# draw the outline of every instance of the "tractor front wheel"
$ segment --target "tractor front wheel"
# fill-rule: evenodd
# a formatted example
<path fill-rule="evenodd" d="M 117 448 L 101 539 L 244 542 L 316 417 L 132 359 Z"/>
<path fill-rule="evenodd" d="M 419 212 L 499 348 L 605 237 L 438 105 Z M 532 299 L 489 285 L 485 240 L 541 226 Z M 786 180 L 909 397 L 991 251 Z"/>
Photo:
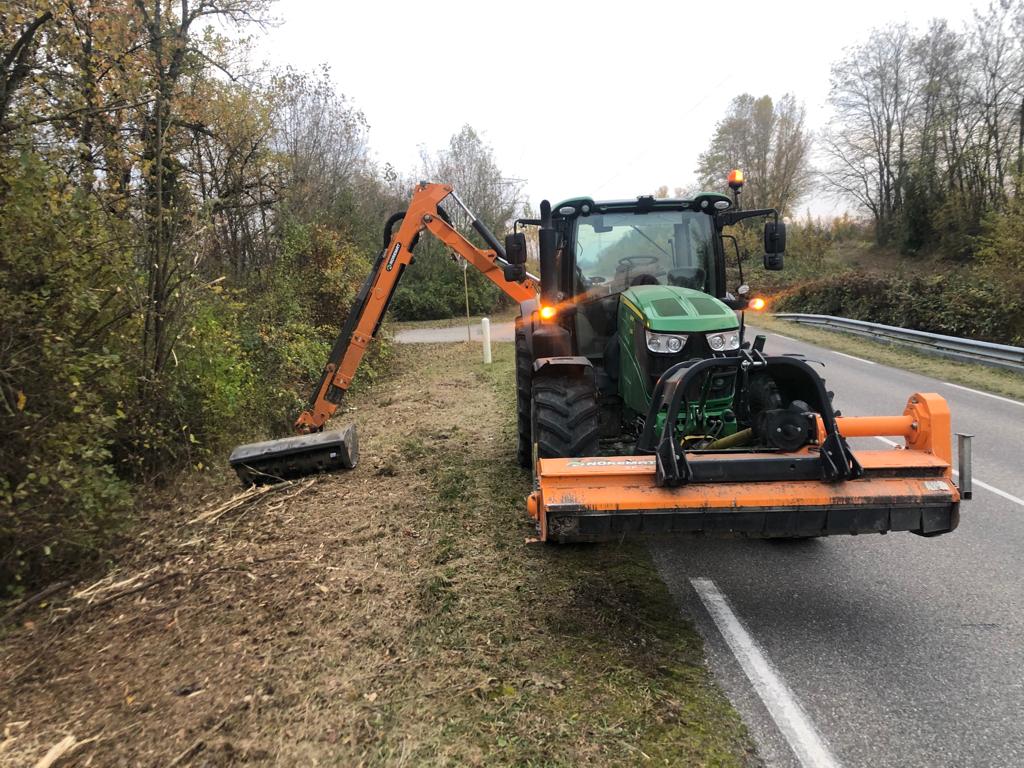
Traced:
<path fill-rule="evenodd" d="M 545 375 L 535 375 L 532 380 L 532 442 L 536 445 L 538 458 L 568 458 L 594 455 L 598 452 L 600 432 L 600 412 L 596 387 L 588 370 L 587 375 L 571 373 L 553 373 Z"/>

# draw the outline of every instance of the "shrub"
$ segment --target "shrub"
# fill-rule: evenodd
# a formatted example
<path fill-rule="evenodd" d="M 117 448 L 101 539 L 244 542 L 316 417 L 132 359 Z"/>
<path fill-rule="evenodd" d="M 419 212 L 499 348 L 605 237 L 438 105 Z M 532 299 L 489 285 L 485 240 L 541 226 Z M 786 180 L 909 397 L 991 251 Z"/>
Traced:
<path fill-rule="evenodd" d="M 117 431 L 126 418 L 125 400 L 132 389 L 123 352 L 123 305 L 118 289 L 118 277 L 130 262 L 129 252 L 117 246 L 124 234 L 107 220 L 97 206 L 30 155 L 0 161 L 0 595 L 21 592 L 29 582 L 56 577 L 80 561 L 97 558 L 126 518 L 130 503 L 129 485 L 119 476 L 112 451 Z"/>
<path fill-rule="evenodd" d="M 903 277 L 855 273 L 821 279 L 786 291 L 774 300 L 775 311 L 833 315 L 931 332 L 1001 343 L 1018 344 L 1022 341 L 1020 319 L 1024 304 L 1019 297 L 1011 300 L 979 270 L 963 268 L 946 275 Z"/>

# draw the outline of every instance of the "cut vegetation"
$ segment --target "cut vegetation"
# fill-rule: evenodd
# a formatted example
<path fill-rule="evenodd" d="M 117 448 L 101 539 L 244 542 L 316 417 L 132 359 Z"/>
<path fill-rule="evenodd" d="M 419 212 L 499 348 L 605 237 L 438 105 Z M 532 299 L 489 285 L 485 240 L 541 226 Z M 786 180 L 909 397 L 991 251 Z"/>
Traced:
<path fill-rule="evenodd" d="M 83 763 L 157 765 L 748 765 L 760 762 L 737 715 L 709 678 L 699 638 L 678 612 L 643 548 L 635 545 L 563 547 L 528 546 L 522 499 L 530 491 L 529 473 L 515 468 L 512 345 L 502 344 L 488 370 L 477 362 L 477 347 L 420 345 L 399 348 L 394 379 L 348 401 L 363 434 L 363 461 L 355 472 L 305 481 L 242 497 L 226 474 L 215 489 L 184 491 L 173 504 L 153 505 L 133 547 L 122 553 L 105 579 L 74 585 L 27 609 L 9 623 L 0 658 L 4 735 L 0 739 L 0 764 L 32 765 L 57 744 Z"/>

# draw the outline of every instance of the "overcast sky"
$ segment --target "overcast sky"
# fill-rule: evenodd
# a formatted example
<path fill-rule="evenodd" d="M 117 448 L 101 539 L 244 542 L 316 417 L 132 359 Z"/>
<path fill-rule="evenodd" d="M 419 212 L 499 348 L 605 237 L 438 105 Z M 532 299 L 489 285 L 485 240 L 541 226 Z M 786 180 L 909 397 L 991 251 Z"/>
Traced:
<path fill-rule="evenodd" d="M 741 93 L 780 95 L 790 91 L 806 104 L 809 126 L 817 130 L 828 120 L 829 67 L 845 48 L 863 41 L 871 29 L 907 21 L 920 29 L 933 17 L 944 17 L 958 29 L 979 3 L 962 0 L 818 2 L 531 2 L 454 1 L 426 2 L 280 0 L 273 13 L 283 22 L 260 39 L 256 54 L 273 64 L 309 69 L 328 62 L 339 90 L 351 98 L 370 122 L 370 142 L 376 158 L 410 174 L 417 166 L 420 148 L 439 149 L 463 124 L 470 123 L 491 145 L 506 176 L 524 179 L 531 202 L 581 195 L 612 199 L 652 193 L 659 185 L 686 186 L 693 181 L 696 162 L 732 98 Z M 814 213 L 826 214 L 846 204 L 819 200 L 809 202 Z"/>

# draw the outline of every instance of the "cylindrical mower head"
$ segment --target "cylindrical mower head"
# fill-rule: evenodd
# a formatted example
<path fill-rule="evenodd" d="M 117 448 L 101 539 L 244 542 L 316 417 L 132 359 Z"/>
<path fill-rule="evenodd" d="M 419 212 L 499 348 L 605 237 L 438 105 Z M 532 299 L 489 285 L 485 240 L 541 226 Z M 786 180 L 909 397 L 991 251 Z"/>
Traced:
<path fill-rule="evenodd" d="M 326 431 L 275 440 L 252 443 L 236 447 L 231 454 L 229 461 L 244 485 L 270 484 L 318 473 L 354 468 L 358 460 L 358 442 L 355 424 L 351 424 L 339 430 Z"/>

